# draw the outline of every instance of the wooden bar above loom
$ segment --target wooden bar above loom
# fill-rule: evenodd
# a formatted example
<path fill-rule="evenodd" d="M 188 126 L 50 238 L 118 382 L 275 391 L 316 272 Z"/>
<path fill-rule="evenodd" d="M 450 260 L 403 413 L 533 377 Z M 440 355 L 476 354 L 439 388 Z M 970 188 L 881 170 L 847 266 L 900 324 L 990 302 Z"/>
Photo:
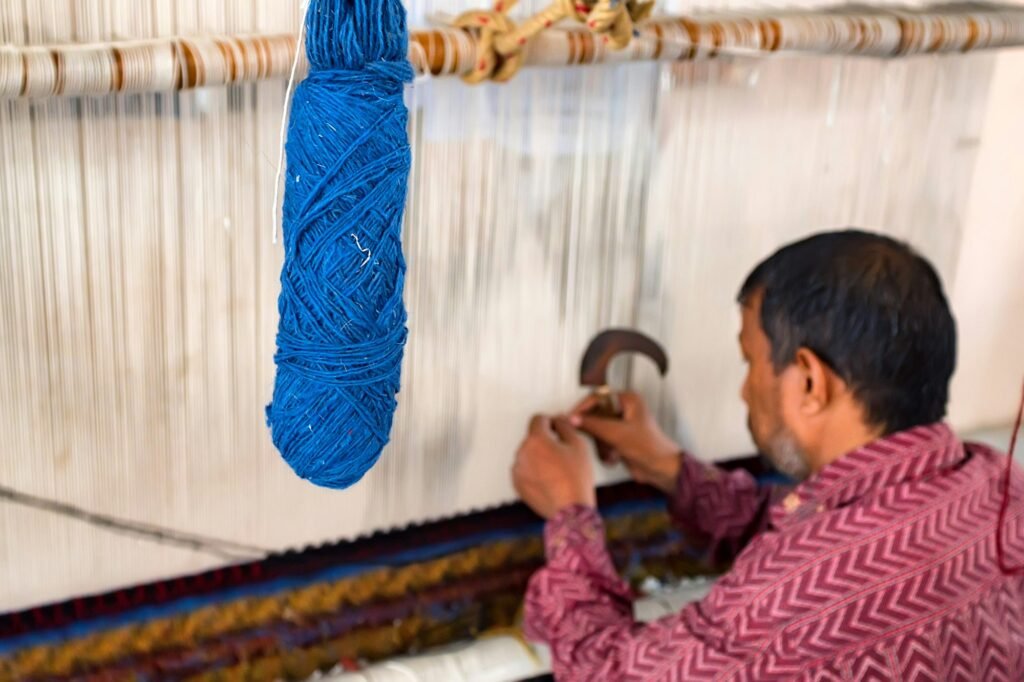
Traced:
<path fill-rule="evenodd" d="M 960 10 L 896 11 L 880 9 L 804 11 L 655 18 L 643 24 L 631 44 L 621 51 L 610 50 L 591 33 L 571 25 L 543 31 L 527 48 L 525 64 L 535 66 L 564 66 L 633 61 L 666 61 L 708 59 L 725 54 L 752 55 L 785 52 L 893 57 L 921 54 L 960 53 L 975 50 L 1024 46 L 1024 7 L 994 7 Z M 85 45 L 0 46 L 0 99 L 167 91 L 288 77 L 295 54 L 295 36 L 282 34 L 167 38 Z M 418 73 L 436 76 L 464 75 L 475 61 L 477 46 L 471 34 L 460 29 L 443 27 L 411 32 L 409 58 Z M 301 59 L 299 73 L 305 73 L 305 59 Z"/>

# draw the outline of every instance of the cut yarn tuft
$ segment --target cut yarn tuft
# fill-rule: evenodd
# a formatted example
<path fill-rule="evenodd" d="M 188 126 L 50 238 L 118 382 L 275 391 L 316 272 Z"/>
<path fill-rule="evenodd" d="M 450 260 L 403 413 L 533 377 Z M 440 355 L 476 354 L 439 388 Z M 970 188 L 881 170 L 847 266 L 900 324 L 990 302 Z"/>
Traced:
<path fill-rule="evenodd" d="M 285 256 L 282 268 L 274 392 L 266 413 L 274 444 L 297 475 L 325 488 L 345 488 L 360 480 L 378 459 L 389 438 L 400 382 L 400 372 L 407 331 L 402 295 L 406 268 L 401 246 L 401 228 L 410 163 L 404 88 L 414 75 L 407 58 L 408 40 L 405 11 L 400 0 L 311 0 L 306 18 L 306 48 L 311 71 L 294 93 L 286 146 L 287 160 L 282 228 Z"/>

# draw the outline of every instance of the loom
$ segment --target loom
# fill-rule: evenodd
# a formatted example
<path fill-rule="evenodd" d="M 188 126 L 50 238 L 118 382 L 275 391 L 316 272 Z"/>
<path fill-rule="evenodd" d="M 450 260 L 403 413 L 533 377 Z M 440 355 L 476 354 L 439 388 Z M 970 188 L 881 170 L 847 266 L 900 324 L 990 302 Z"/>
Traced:
<path fill-rule="evenodd" d="M 347 667 L 481 635 L 514 624 L 524 579 L 541 559 L 537 520 L 516 505 L 506 471 L 530 413 L 563 409 L 580 397 L 579 357 L 595 332 L 610 327 L 638 328 L 663 343 L 674 365 L 665 379 L 644 363 L 614 366 L 615 376 L 649 395 L 663 424 L 702 458 L 728 460 L 750 452 L 741 403 L 735 289 L 752 264 L 785 240 L 827 227 L 855 224 L 909 240 L 938 266 L 959 319 L 961 345 L 950 419 L 962 431 L 1009 423 L 1022 372 L 1024 231 L 1021 99 L 1024 87 L 1024 8 L 1016 4 L 838 8 L 816 0 L 788 4 L 660 1 L 620 50 L 569 19 L 533 34 L 505 83 L 472 76 L 482 49 L 478 34 L 456 24 L 463 11 L 485 9 L 478 0 L 408 0 L 411 62 L 418 76 L 407 92 L 413 160 L 403 235 L 410 334 L 391 442 L 364 480 L 346 491 L 319 490 L 298 479 L 274 451 L 262 413 L 272 391 L 281 245 L 275 241 L 277 170 L 289 75 L 308 69 L 296 46 L 304 4 L 298 0 L 232 2 L 36 0 L 0 6 L 0 549 L 0 679 L 100 675 L 211 679 L 221 675 L 298 679 L 339 664 Z M 666 526 L 657 497 L 604 467 L 602 499 L 619 565 L 636 585 L 715 571 Z M 521 25 L 550 3 L 522 2 L 510 16 Z"/>

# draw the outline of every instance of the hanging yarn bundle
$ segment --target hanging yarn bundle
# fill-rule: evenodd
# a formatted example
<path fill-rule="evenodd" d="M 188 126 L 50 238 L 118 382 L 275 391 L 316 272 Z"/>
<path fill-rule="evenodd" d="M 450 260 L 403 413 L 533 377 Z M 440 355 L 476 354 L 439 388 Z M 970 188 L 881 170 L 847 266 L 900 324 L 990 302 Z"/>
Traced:
<path fill-rule="evenodd" d="M 406 13 L 399 0 L 312 0 L 305 20 L 310 74 L 296 89 L 289 123 L 283 229 L 285 256 L 281 277 L 276 385 L 266 414 L 277 449 L 298 475 L 324 487 L 344 488 L 358 481 L 378 458 L 389 437 L 400 380 L 400 370 L 407 329 L 402 296 L 405 268 L 400 239 L 410 160 L 404 86 L 414 75 L 407 59 Z"/>

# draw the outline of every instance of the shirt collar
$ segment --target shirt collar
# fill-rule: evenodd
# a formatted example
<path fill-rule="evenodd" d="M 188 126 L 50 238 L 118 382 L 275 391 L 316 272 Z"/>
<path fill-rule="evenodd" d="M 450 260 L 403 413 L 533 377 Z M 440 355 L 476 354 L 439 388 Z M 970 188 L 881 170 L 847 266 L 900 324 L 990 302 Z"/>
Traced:
<path fill-rule="evenodd" d="M 772 509 L 771 518 L 773 525 L 780 528 L 817 512 L 845 505 L 869 493 L 894 484 L 920 479 L 938 471 L 952 467 L 964 459 L 964 447 L 946 423 L 937 422 L 929 425 L 916 427 L 875 440 L 844 455 L 804 482 Z"/>

